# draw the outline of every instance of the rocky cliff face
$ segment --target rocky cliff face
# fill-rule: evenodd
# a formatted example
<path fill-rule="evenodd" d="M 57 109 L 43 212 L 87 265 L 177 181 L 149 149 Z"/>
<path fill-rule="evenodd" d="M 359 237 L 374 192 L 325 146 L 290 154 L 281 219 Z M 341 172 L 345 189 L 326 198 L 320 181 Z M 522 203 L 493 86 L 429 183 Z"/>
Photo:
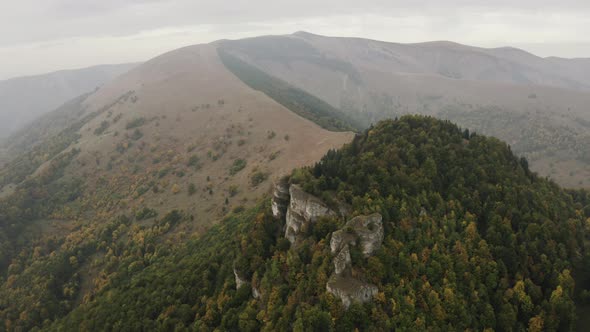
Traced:
<path fill-rule="evenodd" d="M 323 201 L 316 197 L 303 191 L 298 185 L 291 185 L 289 188 L 290 199 L 288 208 L 286 214 L 285 237 L 292 243 L 296 242 L 299 234 L 309 227 L 310 223 L 314 223 L 319 217 L 326 216 L 333 216 L 337 214 L 329 208 L 327 206 Z"/>
<path fill-rule="evenodd" d="M 337 254 L 334 258 L 334 262 L 335 272 L 336 275 L 342 275 L 345 271 L 350 270 L 351 265 L 352 261 L 351 259 L 349 246 L 347 243 Z"/>
<path fill-rule="evenodd" d="M 235 267 L 234 266 L 233 270 L 236 286 L 236 290 L 240 289 L 243 285 L 246 285 L 251 284 L 249 281 L 241 277 Z M 253 285 L 251 285 L 251 291 L 252 297 L 256 299 L 260 298 L 261 295 L 259 289 Z"/>
<path fill-rule="evenodd" d="M 333 232 L 330 244 L 332 254 L 336 254 L 344 246 L 348 244 L 356 246 L 357 238 L 364 256 L 368 257 L 374 253 L 382 244 L 384 235 L 382 220 L 382 216 L 377 213 L 367 216 L 358 216 L 348 221 L 343 229 Z"/>
<path fill-rule="evenodd" d="M 335 270 L 326 285 L 326 290 L 342 300 L 344 306 L 348 308 L 353 301 L 364 302 L 371 301 L 378 290 L 377 286 L 367 283 L 352 276 L 352 261 L 350 251 L 353 246 L 358 246 L 366 258 L 372 255 L 381 246 L 384 236 L 382 217 L 379 213 L 366 216 L 358 216 L 349 220 L 343 228 L 332 233 L 330 245 Z M 308 228 L 322 216 L 334 216 L 339 215 L 327 206 L 322 200 L 304 191 L 297 185 L 289 185 L 288 178 L 283 178 L 275 186 L 271 203 L 274 218 L 285 222 L 285 236 L 292 244 L 305 239 L 301 238 Z M 337 208 L 342 216 L 346 210 L 346 206 Z M 252 294 L 256 297 L 261 296 L 254 287 Z M 236 273 L 236 283 L 238 283 L 238 277 Z"/>
<path fill-rule="evenodd" d="M 286 217 L 286 213 L 289 206 L 290 198 L 288 178 L 287 177 L 283 177 L 276 183 L 273 191 L 273 195 L 271 201 L 271 205 L 273 217 L 276 219 L 282 220 Z"/>
<path fill-rule="evenodd" d="M 331 293 L 342 301 L 345 308 L 348 308 L 352 302 L 360 302 L 362 303 L 371 301 L 378 292 L 378 288 L 374 285 L 369 284 L 350 277 L 345 277 L 333 275 L 326 284 L 326 290 Z"/>
<path fill-rule="evenodd" d="M 248 283 L 248 281 L 244 279 L 241 278 L 238 273 L 235 267 L 234 266 L 233 272 L 235 277 L 236 289 L 238 289 L 243 285 L 247 283 Z"/>
<path fill-rule="evenodd" d="M 333 261 L 335 270 L 327 283 L 326 287 L 327 291 L 340 298 L 347 309 L 353 301 L 364 302 L 372 300 L 373 296 L 378 292 L 378 288 L 374 285 L 359 280 L 352 277 L 352 263 L 350 253 L 350 247 L 358 245 L 365 257 L 369 257 L 381 246 L 384 236 L 382 220 L 382 216 L 378 213 L 367 216 L 358 216 L 348 221 L 343 228 L 332 233 L 330 244 L 331 253 L 335 256 Z"/>

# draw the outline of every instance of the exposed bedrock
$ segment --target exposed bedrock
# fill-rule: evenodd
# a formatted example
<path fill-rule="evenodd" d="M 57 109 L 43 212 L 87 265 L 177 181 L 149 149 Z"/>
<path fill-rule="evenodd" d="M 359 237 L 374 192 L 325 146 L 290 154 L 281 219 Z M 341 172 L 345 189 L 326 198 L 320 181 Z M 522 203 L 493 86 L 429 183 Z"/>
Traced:
<path fill-rule="evenodd" d="M 361 248 L 362 252 L 365 257 L 372 255 L 382 244 L 384 236 L 382 217 L 378 212 L 367 216 L 358 216 L 349 220 L 343 228 L 332 233 L 330 244 L 332 254 L 336 254 L 343 247 L 348 244 L 353 245 L 357 245 L 357 239 L 359 242 L 358 244 Z"/>
<path fill-rule="evenodd" d="M 365 282 L 352 277 L 352 262 L 350 254 L 350 246 L 359 246 L 365 258 L 371 256 L 382 244 L 384 236 L 382 217 L 379 213 L 366 216 L 358 216 L 348 221 L 343 228 L 332 233 L 330 244 L 331 253 L 334 255 L 334 273 L 330 278 L 326 285 L 326 290 L 341 300 L 347 309 L 353 301 L 362 302 L 371 301 L 373 297 L 378 291 L 377 286 Z"/>
<path fill-rule="evenodd" d="M 289 206 L 290 197 L 289 188 L 288 178 L 283 177 L 275 184 L 271 201 L 271 205 L 273 217 L 276 219 L 282 220 L 286 217 L 286 213 Z"/>
<path fill-rule="evenodd" d="M 318 220 L 321 216 L 334 216 L 337 214 L 329 208 L 323 201 L 316 197 L 303 191 L 298 185 L 291 185 L 289 189 L 290 199 L 289 205 L 286 214 L 285 236 L 291 243 L 295 243 L 302 231 Z"/>
<path fill-rule="evenodd" d="M 372 301 L 374 295 L 378 294 L 378 290 L 377 286 L 364 282 L 358 280 L 351 277 L 347 277 L 336 275 L 332 275 L 326 285 L 326 290 L 341 300 L 345 308 L 348 308 L 352 302 L 358 302 L 363 303 Z"/>

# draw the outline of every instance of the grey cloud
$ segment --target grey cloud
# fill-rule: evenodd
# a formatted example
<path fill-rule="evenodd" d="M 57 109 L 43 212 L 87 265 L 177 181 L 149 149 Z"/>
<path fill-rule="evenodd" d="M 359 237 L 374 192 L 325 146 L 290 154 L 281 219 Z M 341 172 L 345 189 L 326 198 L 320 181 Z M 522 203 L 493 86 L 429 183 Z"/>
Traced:
<path fill-rule="evenodd" d="M 523 47 L 541 56 L 590 57 L 590 37 L 583 33 L 590 25 L 590 0 L 518 0 L 415 0 L 411 1 L 377 0 L 223 0 L 212 1 L 176 0 L 0 0 L 0 79 L 55 70 L 88 66 L 98 64 L 142 61 L 178 47 L 225 38 L 233 39 L 266 34 L 283 34 L 304 30 L 326 35 L 362 37 L 397 42 L 414 42 L 443 39 L 485 47 L 510 46 Z"/>
<path fill-rule="evenodd" d="M 572 10 L 590 10 L 590 1 L 566 0 L 557 2 L 553 0 L 525 0 L 517 1 L 499 0 L 493 1 L 471 0 L 453 0 L 449 1 L 429 0 L 401 1 L 369 0 L 364 1 L 352 0 L 306 0 L 292 1 L 270 0 L 247 1 L 243 0 L 227 1 L 153 0 L 48 0 L 40 1 L 25 0 L 8 4 L 0 4 L 0 12 L 6 13 L 7 17 L 0 20 L 0 30 L 13 32 L 0 34 L 0 47 L 23 43 L 27 43 L 55 39 L 106 35 L 111 36 L 127 35 L 147 30 L 177 26 L 204 24 L 235 24 L 275 19 L 294 19 L 313 16 L 350 15 L 375 13 L 394 16 L 403 14 L 442 15 L 462 10 L 487 11 L 518 10 L 535 11 Z"/>

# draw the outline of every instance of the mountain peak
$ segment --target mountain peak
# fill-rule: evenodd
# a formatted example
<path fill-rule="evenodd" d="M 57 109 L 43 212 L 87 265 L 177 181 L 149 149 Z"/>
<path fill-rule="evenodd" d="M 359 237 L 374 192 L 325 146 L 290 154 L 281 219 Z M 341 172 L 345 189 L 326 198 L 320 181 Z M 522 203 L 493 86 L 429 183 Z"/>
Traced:
<path fill-rule="evenodd" d="M 305 38 L 316 37 L 326 37 L 321 35 L 320 35 L 305 31 L 301 30 L 299 31 L 297 31 L 292 34 L 294 36 Z"/>

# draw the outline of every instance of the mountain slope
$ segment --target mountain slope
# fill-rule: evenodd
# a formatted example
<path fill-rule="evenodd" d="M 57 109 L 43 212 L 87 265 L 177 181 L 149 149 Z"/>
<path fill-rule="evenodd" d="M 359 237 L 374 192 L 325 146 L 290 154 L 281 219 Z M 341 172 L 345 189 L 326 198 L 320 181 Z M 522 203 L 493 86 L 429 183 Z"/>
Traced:
<path fill-rule="evenodd" d="M 199 45 L 171 52 L 148 62 L 88 97 L 85 102 L 91 112 L 99 105 L 104 105 L 115 97 L 131 91 L 130 102 L 116 106 L 90 121 L 81 129 L 79 143 L 73 146 L 82 150 L 78 160 L 84 166 L 75 168 L 75 174 L 93 173 L 92 180 L 105 179 L 113 185 L 122 180 L 131 196 L 141 186 L 151 189 L 159 187 L 167 191 L 174 187 L 194 183 L 199 190 L 195 197 L 158 195 L 151 190 L 130 206 L 140 204 L 185 209 L 190 207 L 198 220 L 210 220 L 220 216 L 229 208 L 266 191 L 267 186 L 252 182 L 252 177 L 257 174 L 263 179 L 287 172 L 294 167 L 311 163 L 329 149 L 345 143 L 352 137 L 350 133 L 334 133 L 322 129 L 317 125 L 298 116 L 261 93 L 252 90 L 241 82 L 222 65 L 214 45 Z M 99 134 L 95 131 L 107 121 L 109 127 Z"/>
<path fill-rule="evenodd" d="M 65 102 L 82 94 L 91 92 L 105 83 L 136 66 L 138 64 L 120 64 L 116 65 L 102 65 L 82 69 L 62 71 L 41 75 L 16 78 L 0 81 L 0 138 L 4 138 L 16 131 L 32 120 L 58 107 Z"/>
<path fill-rule="evenodd" d="M 590 137 L 588 123 L 590 116 L 587 106 L 590 102 L 587 77 L 588 63 L 585 59 L 544 59 L 513 48 L 483 49 L 446 42 L 435 42 L 416 44 L 399 44 L 353 38 L 333 38 L 304 33 L 284 36 L 271 36 L 224 42 L 224 49 L 229 53 L 271 75 L 307 92 L 325 101 L 365 127 L 380 120 L 410 113 L 426 114 L 450 119 L 465 127 L 498 137 L 514 145 L 516 152 L 527 157 L 531 162 L 533 169 L 553 178 L 569 187 L 586 186 L 590 177 Z M 535 131 L 540 123 L 543 131 Z"/>
<path fill-rule="evenodd" d="M 265 186 L 251 185 L 251 178 L 255 173 L 262 178 L 287 172 L 294 167 L 310 163 L 331 148 L 341 145 L 352 137 L 350 133 L 331 133 L 289 111 L 263 94 L 252 90 L 233 76 L 219 60 L 215 45 L 200 45 L 174 51 L 149 61 L 125 74 L 90 95 L 81 97 L 33 124 L 31 128 L 13 139 L 16 150 L 39 143 L 38 133 L 51 128 L 50 133 L 71 130 L 70 138 L 55 151 L 81 150 L 72 165 L 64 172 L 73 177 L 84 177 L 92 191 L 91 195 L 104 191 L 121 194 L 125 197 L 142 196 L 132 207 L 138 204 L 162 205 L 168 208 L 188 208 L 195 198 L 168 197 L 157 194 L 158 187 L 171 188 L 193 183 L 199 187 L 198 199 L 209 203 L 199 204 L 199 214 L 205 219 L 212 219 L 211 209 L 221 212 L 230 207 L 222 202 L 231 195 L 235 204 L 255 192 L 254 196 L 266 190 Z M 3 185 L 10 184 L 10 180 L 17 180 L 16 184 L 33 173 L 20 166 L 24 163 L 35 168 L 41 166 L 35 173 L 39 173 L 57 153 L 47 152 L 48 139 L 20 162 L 9 164 L 4 170 Z M 244 170 L 240 169 L 230 175 L 233 163 L 244 164 Z M 18 171 L 22 175 L 16 176 L 10 170 Z"/>
<path fill-rule="evenodd" d="M 59 317 L 91 298 L 106 285 L 120 277 L 119 262 L 134 245 L 125 241 L 140 241 L 142 249 L 150 251 L 151 245 L 163 245 L 170 249 L 190 238 L 198 236 L 230 212 L 243 210 L 255 205 L 270 188 L 271 181 L 297 167 L 311 164 L 331 149 L 337 148 L 353 139 L 353 132 L 331 132 L 298 115 L 261 92 L 251 89 L 226 69 L 219 57 L 216 44 L 192 46 L 167 53 L 138 66 L 92 93 L 75 99 L 32 125 L 36 133 L 24 133 L 12 139 L 14 151 L 22 151 L 0 170 L 0 276 L 0 317 L 9 331 L 15 328 L 27 330 Z M 96 250 L 108 241 L 120 242 L 122 251 L 116 249 L 105 255 Z M 125 228 L 131 229 L 130 237 L 120 238 Z"/>
<path fill-rule="evenodd" d="M 49 331 L 83 327 L 87 329 L 182 329 L 242 331 L 271 330 L 316 330 L 329 331 L 430 329 L 439 330 L 569 330 L 575 325 L 574 296 L 588 286 L 588 275 L 578 273 L 582 260 L 588 260 L 586 241 L 588 217 L 567 193 L 554 184 L 531 173 L 524 160 L 514 156 L 507 145 L 495 139 L 470 134 L 447 122 L 421 117 L 404 117 L 400 120 L 380 122 L 339 151 L 331 151 L 316 166 L 295 171 L 290 178 L 291 188 L 296 183 L 310 193 L 341 214 L 326 215 L 307 224 L 293 245 L 284 238 L 285 222 L 266 202 L 249 211 L 232 215 L 199 239 L 190 240 L 176 251 L 165 252 L 155 247 L 157 255 L 134 253 L 125 260 L 117 278 L 62 319 L 47 327 Z M 347 309 L 337 293 L 328 288 L 339 264 L 333 252 L 336 235 L 357 238 L 345 246 L 350 250 L 346 269 L 350 288 L 365 281 L 374 284 L 377 290 L 364 304 L 354 301 Z M 369 254 L 365 255 L 366 230 L 351 227 L 350 218 L 375 213 L 383 216 L 383 236 Z M 289 224 L 298 203 L 291 201 L 286 219 Z M 137 262 L 147 260 L 145 269 L 136 270 Z M 131 253 L 139 243 L 129 243 Z M 110 251 L 108 242 L 102 251 Z"/>
<path fill-rule="evenodd" d="M 488 49 L 464 45 L 452 42 L 442 41 L 408 44 L 402 44 L 351 38 L 332 38 L 315 35 L 303 32 L 292 35 L 306 41 L 329 55 L 340 57 L 346 57 L 355 64 L 360 63 L 380 70 L 396 73 L 439 75 L 449 78 L 506 83 L 550 86 L 567 89 L 583 90 L 588 91 L 590 87 L 590 80 L 586 75 L 580 75 L 589 69 L 587 59 L 565 59 L 545 58 L 538 57 L 525 51 L 509 47 Z M 374 62 L 376 58 L 381 60 Z"/>

